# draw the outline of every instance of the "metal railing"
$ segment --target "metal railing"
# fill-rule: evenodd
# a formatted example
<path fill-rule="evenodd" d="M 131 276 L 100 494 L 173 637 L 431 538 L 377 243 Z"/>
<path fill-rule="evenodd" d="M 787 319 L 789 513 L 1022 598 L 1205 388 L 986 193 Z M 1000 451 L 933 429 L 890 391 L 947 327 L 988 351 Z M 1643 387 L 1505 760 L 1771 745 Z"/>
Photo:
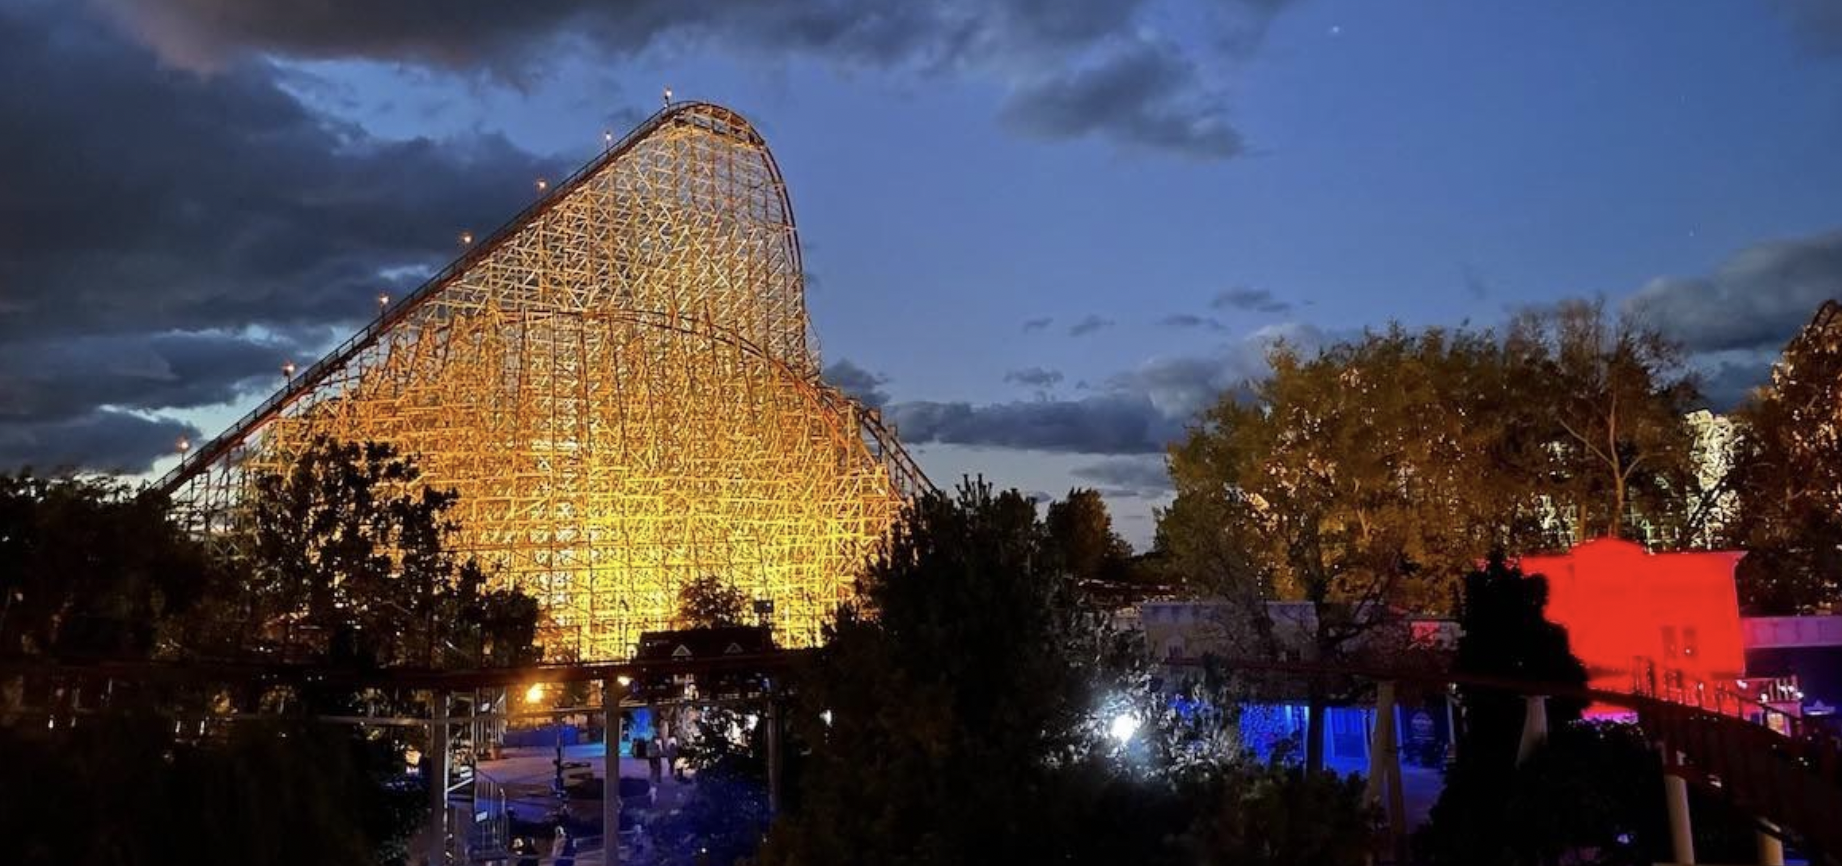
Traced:
<path fill-rule="evenodd" d="M 1737 705 L 1699 706 L 1646 695 L 1435 670 L 1244 659 L 1207 661 L 1226 669 L 1281 675 L 1291 678 L 1351 677 L 1363 680 L 1409 682 L 1442 688 L 1453 683 L 1527 696 L 1562 697 L 1626 708 L 1636 716 L 1639 728 L 1660 748 L 1667 773 L 1685 778 L 1748 813 L 1800 837 L 1816 863 L 1824 856 L 1842 855 L 1842 739 L 1815 725 L 1788 724 L 1784 733 L 1737 715 Z M 1204 659 L 1172 658 L 1160 663 L 1174 667 L 1204 665 Z"/>

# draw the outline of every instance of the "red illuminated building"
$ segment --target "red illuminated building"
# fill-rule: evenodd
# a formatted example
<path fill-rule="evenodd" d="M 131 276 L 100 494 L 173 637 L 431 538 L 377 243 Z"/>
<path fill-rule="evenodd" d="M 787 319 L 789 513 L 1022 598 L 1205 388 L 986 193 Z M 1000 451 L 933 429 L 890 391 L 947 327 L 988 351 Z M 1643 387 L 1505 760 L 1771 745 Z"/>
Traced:
<path fill-rule="evenodd" d="M 1649 693 L 1691 703 L 1712 702 L 1716 692 L 1733 690 L 1746 668 L 1740 616 L 1733 571 L 1743 552 L 1652 553 L 1636 543 L 1610 539 L 1587 542 L 1564 554 L 1523 557 L 1520 564 L 1524 575 L 1545 575 L 1552 590 L 1546 617 L 1567 629 L 1573 653 L 1586 664 L 1592 688 Z"/>

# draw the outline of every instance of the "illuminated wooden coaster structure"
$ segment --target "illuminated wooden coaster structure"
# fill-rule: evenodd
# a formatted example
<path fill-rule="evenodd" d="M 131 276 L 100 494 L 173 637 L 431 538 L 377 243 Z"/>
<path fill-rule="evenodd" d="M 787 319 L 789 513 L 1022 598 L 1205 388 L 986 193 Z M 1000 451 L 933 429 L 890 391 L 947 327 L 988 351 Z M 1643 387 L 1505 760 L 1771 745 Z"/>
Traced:
<path fill-rule="evenodd" d="M 413 294 L 394 303 L 381 297 L 379 318 L 310 368 L 286 368 L 287 386 L 215 440 L 187 449 L 180 464 L 159 482 L 194 529 L 222 535 L 255 473 L 278 470 L 312 436 L 390 443 L 416 458 L 430 485 L 459 491 L 457 548 L 544 602 L 546 649 L 586 660 L 628 658 L 642 631 L 669 628 L 680 586 L 698 576 L 718 575 L 755 599 L 785 645 L 812 645 L 906 498 L 928 483 L 875 412 L 823 382 L 805 304 L 800 247 L 784 183 L 763 138 L 735 111 L 701 102 L 669 105 L 565 181 L 538 184 L 542 199 L 487 239 L 461 238 L 468 251 Z"/>

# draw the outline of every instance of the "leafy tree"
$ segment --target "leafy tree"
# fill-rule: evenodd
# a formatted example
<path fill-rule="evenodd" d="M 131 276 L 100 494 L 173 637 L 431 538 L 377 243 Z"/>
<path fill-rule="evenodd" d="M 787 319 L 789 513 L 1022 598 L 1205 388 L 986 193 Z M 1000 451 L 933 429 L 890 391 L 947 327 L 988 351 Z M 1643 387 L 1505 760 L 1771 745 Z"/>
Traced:
<path fill-rule="evenodd" d="M 1192 863 L 1225 866 L 1356 866 L 1370 862 L 1370 837 L 1375 815 L 1365 803 L 1364 782 L 1354 774 L 1344 778 L 1328 772 L 1311 773 L 1298 766 L 1244 762 L 1227 766 L 1186 793 L 1200 801 L 1215 805 L 1200 812 L 1181 840 Z"/>
<path fill-rule="evenodd" d="M 1283 344 L 1270 353 L 1272 375 L 1254 386 L 1251 401 L 1228 396 L 1204 413 L 1185 441 L 1172 447 L 1170 463 L 1177 498 L 1159 514 L 1159 545 L 1194 590 L 1231 602 L 1251 627 L 1239 630 L 1253 653 L 1301 652 L 1327 662 L 1381 649 L 1375 637 L 1395 609 L 1438 610 L 1450 601 L 1452 576 L 1484 544 L 1509 540 L 1532 523 L 1536 511 L 1485 493 L 1514 481 L 1499 478 L 1504 433 L 1498 422 L 1508 374 L 1496 342 L 1483 335 L 1432 330 L 1413 334 L 1397 328 L 1307 356 Z M 1281 646 L 1264 602 L 1275 599 L 1309 601 L 1317 611 L 1304 646 Z M 1326 684 L 1313 681 L 1306 759 L 1309 768 L 1321 768 Z"/>
<path fill-rule="evenodd" d="M 1092 807 L 1108 788 L 1107 743 L 1100 714 L 1129 655 L 1100 629 L 1097 618 L 1079 608 L 1066 574 L 1049 567 L 1045 534 L 1029 501 L 1014 491 L 995 495 L 988 485 L 967 483 L 955 498 L 932 493 L 914 503 L 861 584 L 862 608 L 845 608 L 812 670 L 799 681 L 799 706 L 790 724 L 810 748 L 797 810 L 790 810 L 773 828 L 763 862 L 812 864 L 849 863 L 1079 862 L 1089 853 Z"/>
<path fill-rule="evenodd" d="M 322 725 L 280 726 L 213 720 L 208 715 L 260 697 L 260 686 L 230 694 L 117 680 L 82 701 L 109 711 L 68 725 L 54 703 L 49 724 L 0 724 L 0 787 L 34 794 L 0 818 L 0 834 L 14 863 L 400 862 L 427 800 L 422 792 L 384 784 L 402 768 L 395 741 Z M 248 635 L 295 613 L 274 603 L 287 597 L 266 574 L 250 575 L 247 561 L 224 559 L 167 521 L 165 502 L 103 481 L 18 477 L 0 482 L 0 549 L 10 599 L 3 630 L 9 652 L 137 658 L 225 657 L 250 649 Z M 535 607 L 519 608 L 519 598 L 481 591 L 478 569 L 456 568 L 442 595 L 441 619 L 516 622 L 473 644 L 475 659 L 527 656 Z M 38 707 L 44 694 L 73 696 L 90 684 L 71 677 L 31 677 L 11 685 L 0 723 L 18 720 L 15 695 Z M 173 712 L 206 715 L 206 721 L 174 730 Z M 425 550 L 393 551 L 391 555 L 421 556 L 420 568 L 436 557 Z M 456 604 L 475 611 L 454 617 Z M 352 490 L 355 499 L 376 492 Z"/>
<path fill-rule="evenodd" d="M 1522 695 L 1477 686 L 1461 686 L 1464 722 L 1457 741 L 1457 760 L 1432 814 L 1434 830 L 1420 841 L 1438 863 L 1517 863 L 1514 824 L 1529 816 L 1508 809 L 1519 778 L 1516 760 L 1527 706 Z M 1525 576 L 1499 553 L 1492 556 L 1484 568 L 1466 575 L 1460 614 L 1461 634 L 1453 667 L 1457 673 L 1583 688 L 1587 681 L 1585 666 L 1571 653 L 1565 629 L 1544 618 L 1549 588 L 1544 576 Z M 1551 731 L 1579 718 L 1584 705 L 1574 700 L 1550 697 L 1547 707 Z"/>
<path fill-rule="evenodd" d="M 744 625 L 747 621 L 750 598 L 731 583 L 716 575 L 704 575 L 691 580 L 681 587 L 678 600 L 677 625 L 684 628 L 703 628 Z"/>
<path fill-rule="evenodd" d="M 1060 556 L 1063 566 L 1078 580 L 1122 580 L 1130 575 L 1131 546 L 1113 530 L 1110 514 L 1099 492 L 1090 488 L 1071 489 L 1065 499 L 1049 504 L 1045 524 L 1051 550 Z"/>
<path fill-rule="evenodd" d="M 0 813 L 0 846 L 7 863 L 28 866 L 60 864 L 248 864 L 404 863 L 406 843 L 425 814 L 426 797 L 419 790 L 387 787 L 381 770 L 400 765 L 385 743 L 352 736 L 338 728 L 309 723 L 288 726 L 244 722 L 206 739 L 175 739 L 169 717 L 140 713 L 91 717 L 76 727 L 0 726 L 0 785 L 30 795 L 13 797 Z"/>
<path fill-rule="evenodd" d="M 802 770 L 760 856 L 765 864 L 1026 862 L 1175 864 L 1196 863 L 1350 866 L 1361 861 L 1368 833 L 1359 785 L 1327 775 L 1254 764 L 1204 748 L 1210 740 L 1182 727 L 1166 701 L 1151 690 L 1141 647 L 1106 628 L 1103 617 L 1081 604 L 1071 575 L 1054 562 L 1050 534 L 1022 495 L 968 482 L 953 499 L 937 493 L 915 501 L 860 585 L 861 607 L 845 608 L 828 644 L 797 680 L 798 703 L 789 718 Z M 1123 743 L 1108 734 L 1121 717 L 1140 720 L 1139 731 Z"/>
<path fill-rule="evenodd" d="M 1565 628 L 1545 619 L 1550 587 L 1543 575 L 1526 575 L 1499 553 L 1491 555 L 1484 568 L 1466 575 L 1459 620 L 1462 633 L 1454 660 L 1455 672 L 1585 689 L 1588 674 L 1583 663 L 1572 654 Z M 1525 700 L 1520 696 L 1486 688 L 1462 686 L 1460 692 L 1466 720 L 1459 740 L 1460 759 L 1501 768 L 1512 766 L 1525 715 Z M 1576 700 L 1554 698 L 1547 701 L 1550 730 L 1578 718 L 1585 707 Z"/>
<path fill-rule="evenodd" d="M 1512 406 L 1526 444 L 1514 469 L 1534 480 L 1575 542 L 1598 534 L 1617 539 L 1639 530 L 1654 543 L 1678 546 L 1700 529 L 1690 524 L 1701 490 L 1693 465 L 1694 438 L 1685 418 L 1698 405 L 1699 393 L 1680 346 L 1635 318 L 1608 315 L 1603 302 L 1574 300 L 1543 310 L 1524 312 L 1514 320 L 1504 341 L 1516 400 Z"/>
<path fill-rule="evenodd" d="M 1726 528 L 1726 541 L 1749 552 L 1740 564 L 1737 576 L 1742 604 L 1757 614 L 1803 614 L 1831 610 L 1842 597 L 1842 501 L 1842 393 L 1842 320 L 1832 302 L 1789 347 L 1774 370 L 1771 384 L 1738 413 L 1741 435 L 1729 478 L 1736 497 L 1735 520 Z"/>
<path fill-rule="evenodd" d="M 247 632 L 271 635 L 290 650 L 336 661 L 373 665 L 447 666 L 521 663 L 535 659 L 536 602 L 517 589 L 488 590 L 488 578 L 475 560 L 462 560 L 448 546 L 457 527 L 450 515 L 458 494 L 425 486 L 415 462 L 384 443 L 350 443 L 319 437 L 308 443 L 283 471 L 255 477 L 242 536 L 252 580 L 238 613 Z"/>
<path fill-rule="evenodd" d="M 174 649 L 161 638 L 167 628 L 205 601 L 220 582 L 221 568 L 204 546 L 176 531 L 167 518 L 167 504 L 160 497 L 132 492 L 118 482 L 84 477 L 43 478 L 21 473 L 0 478 L 0 654 L 145 658 Z"/>

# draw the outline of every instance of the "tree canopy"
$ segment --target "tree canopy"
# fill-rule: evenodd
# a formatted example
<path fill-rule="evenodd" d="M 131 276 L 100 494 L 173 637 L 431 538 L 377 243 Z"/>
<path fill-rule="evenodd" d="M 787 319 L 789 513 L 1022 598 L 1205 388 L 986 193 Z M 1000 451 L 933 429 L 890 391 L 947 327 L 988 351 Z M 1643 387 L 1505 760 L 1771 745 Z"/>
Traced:
<path fill-rule="evenodd" d="M 1650 539 L 1685 536 L 1699 483 L 1692 467 L 1692 437 L 1684 417 L 1695 388 L 1672 344 L 1638 322 L 1610 316 L 1599 303 L 1574 302 L 1520 316 L 1502 337 L 1487 331 L 1389 328 L 1308 353 L 1282 343 L 1269 352 L 1270 375 L 1206 409 L 1169 455 L 1176 499 L 1158 515 L 1158 545 L 1175 572 L 1196 592 L 1237 603 L 1257 627 L 1270 600 L 1310 601 L 1317 610 L 1308 651 L 1324 661 L 1383 649 L 1370 636 L 1400 610 L 1437 613 L 1451 608 L 1460 575 L 1492 548 L 1513 551 L 1562 547 L 1593 534 L 1625 534 L 1640 528 Z M 1318 761 L 1319 736 L 1307 735 L 1309 765 Z"/>
<path fill-rule="evenodd" d="M 1700 529 L 1691 522 L 1701 492 L 1693 459 L 1694 437 L 1685 417 L 1700 404 L 1697 383 L 1680 346 L 1636 318 L 1608 314 L 1602 301 L 1573 301 L 1545 310 L 1523 312 L 1512 321 L 1505 339 L 1506 356 L 1526 429 L 1506 433 L 1523 438 L 1522 459 L 1508 465 L 1553 505 L 1555 521 L 1566 527 L 1573 542 L 1595 537 L 1632 537 L 1660 546 L 1681 546 Z"/>
<path fill-rule="evenodd" d="M 1457 761 L 1432 812 L 1434 830 L 1421 840 L 1441 864 L 1519 862 L 1503 859 L 1516 834 L 1512 825 L 1523 816 L 1506 811 L 1516 780 L 1518 748 L 1527 711 L 1523 695 L 1464 685 L 1460 690 L 1464 724 L 1456 739 Z M 1587 680 L 1585 666 L 1572 655 L 1565 629 L 1544 618 L 1549 593 L 1545 576 L 1523 574 L 1500 554 L 1493 554 L 1484 568 L 1466 574 L 1459 618 L 1462 631 L 1453 668 L 1459 673 L 1583 688 Z M 1578 702 L 1551 697 L 1546 707 L 1551 731 L 1579 718 L 1584 707 Z"/>
<path fill-rule="evenodd" d="M 21 473 L 0 479 L 0 653 L 62 656 L 97 655 L 115 658 L 145 658 L 177 651 L 171 631 L 219 588 L 224 565 L 201 543 L 174 530 L 167 516 L 167 503 L 160 497 L 135 493 L 118 482 L 82 477 L 43 478 Z"/>
<path fill-rule="evenodd" d="M 1099 713 L 1107 697 L 1103 664 L 1110 650 L 1094 619 L 1075 604 L 1071 580 L 1050 565 L 1046 536 L 1031 502 L 1014 491 L 996 494 L 985 484 L 967 484 L 955 498 L 929 493 L 915 502 L 860 585 L 861 608 L 845 607 L 813 670 L 802 679 L 793 727 L 813 746 L 797 812 L 775 824 L 766 862 L 808 864 L 874 862 L 950 863 L 1061 860 L 1060 852 L 1072 852 L 1074 801 L 1087 796 L 1073 780 L 1086 777 L 1105 744 Z"/>
<path fill-rule="evenodd" d="M 685 628 L 705 628 L 742 625 L 746 623 L 749 613 L 749 597 L 727 580 L 717 575 L 703 575 L 688 582 L 680 589 L 677 610 L 678 626 Z"/>
<path fill-rule="evenodd" d="M 1738 580 L 1742 604 L 1753 614 L 1804 614 L 1832 610 L 1842 598 L 1842 317 L 1807 330 L 1788 347 L 1769 384 L 1738 412 L 1740 439 L 1729 474 L 1735 498 L 1734 519 L 1726 526 L 1725 541 L 1749 552 L 1739 565 Z"/>
<path fill-rule="evenodd" d="M 972 862 L 1310 864 L 1349 866 L 1362 862 L 1368 825 L 1359 786 L 1331 776 L 1262 765 L 1219 754 L 1179 762 L 1167 747 L 1171 715 L 1149 682 L 1138 642 L 1110 630 L 1100 613 L 1083 607 L 1070 574 L 1055 563 L 1048 531 L 1030 501 L 1014 491 L 995 493 L 985 484 L 967 484 L 953 497 L 933 493 L 916 500 L 861 584 L 861 605 L 847 608 L 813 666 L 801 676 L 790 722 L 797 741 L 807 744 L 793 805 L 773 825 L 761 862 L 811 865 L 856 863 L 958 864 Z"/>
<path fill-rule="evenodd" d="M 1044 522 L 1050 549 L 1060 557 L 1063 566 L 1076 580 L 1096 580 L 1119 581 L 1130 577 L 1131 546 L 1114 531 L 1109 510 L 1099 492 L 1090 488 L 1070 489 L 1066 498 L 1049 504 Z"/>
<path fill-rule="evenodd" d="M 274 660 L 278 655 L 317 663 L 459 667 L 518 663 L 535 658 L 536 602 L 515 589 L 488 589 L 485 572 L 451 551 L 453 493 L 427 489 L 412 461 L 386 447 L 317 440 L 284 473 L 257 477 L 242 523 L 210 546 L 178 529 L 161 497 L 90 478 L 0 477 L 0 653 L 72 657 Z M 208 687 L 23 675 L 0 686 L 0 786 L 33 793 L 0 818 L 0 834 L 21 863 L 401 862 L 427 802 L 426 794 L 402 781 L 402 735 L 300 723 L 231 720 L 229 711 L 328 711 L 352 706 L 357 697 L 336 686 L 272 687 L 253 680 Z M 373 689 L 364 700 L 416 704 L 418 694 L 377 695 Z M 78 719 L 75 707 L 103 713 Z"/>
<path fill-rule="evenodd" d="M 248 581 L 235 614 L 246 633 L 261 634 L 291 652 L 303 652 L 335 662 L 426 667 L 508 665 L 535 660 L 536 600 L 515 588 L 492 588 L 480 563 L 457 556 L 449 546 L 457 527 L 450 514 L 459 496 L 423 485 L 416 462 L 387 444 L 343 442 L 322 437 L 309 442 L 284 471 L 258 476 L 240 532 Z"/>

